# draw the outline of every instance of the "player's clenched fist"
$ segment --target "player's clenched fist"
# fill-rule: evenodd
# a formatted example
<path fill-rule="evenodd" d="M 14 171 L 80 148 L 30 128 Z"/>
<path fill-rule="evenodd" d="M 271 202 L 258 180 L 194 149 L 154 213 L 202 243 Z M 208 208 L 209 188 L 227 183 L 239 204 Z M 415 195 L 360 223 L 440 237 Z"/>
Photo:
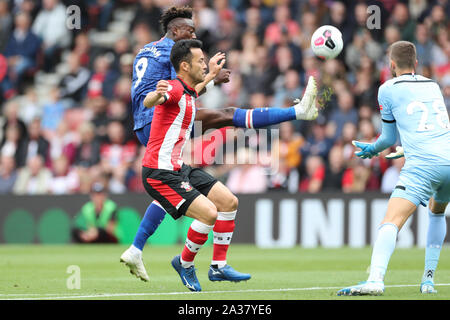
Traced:
<path fill-rule="evenodd" d="M 167 93 L 169 90 L 169 85 L 168 81 L 164 80 L 160 80 L 157 84 L 156 86 L 156 90 L 148 93 L 145 98 L 143 102 L 143 104 L 146 108 L 150 108 L 154 106 L 162 103 L 167 100 Z"/>
<path fill-rule="evenodd" d="M 160 80 L 157 84 L 156 88 L 155 92 L 156 90 L 157 95 L 161 97 L 165 95 L 167 93 L 169 86 L 169 85 L 168 81 L 164 80 Z"/>

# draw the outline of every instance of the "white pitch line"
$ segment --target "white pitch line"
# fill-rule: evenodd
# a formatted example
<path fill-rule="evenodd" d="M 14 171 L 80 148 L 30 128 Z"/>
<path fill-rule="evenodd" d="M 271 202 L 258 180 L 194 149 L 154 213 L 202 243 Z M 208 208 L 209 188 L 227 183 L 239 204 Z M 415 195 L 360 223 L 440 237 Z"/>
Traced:
<path fill-rule="evenodd" d="M 89 295 L 61 294 L 0 294 L 0 300 L 49 300 L 76 299 L 101 298 L 143 296 L 154 296 L 177 295 L 186 295 L 213 294 L 236 293 L 268 292 L 302 291 L 325 290 L 333 290 L 340 289 L 343 287 L 312 287 L 308 288 L 291 288 L 269 289 L 257 289 L 217 291 L 186 292 L 175 292 L 155 293 L 157 292 L 149 293 L 108 293 Z M 420 285 L 414 284 L 407 284 L 403 285 L 390 285 L 384 286 L 387 288 L 412 287 L 417 287 Z M 445 284 L 435 284 L 435 286 L 450 286 L 450 282 Z M 7 299 L 1 299 L 5 296 L 14 296 L 17 298 Z M 35 296 L 38 295 L 40 297 L 26 298 L 26 296 Z"/>

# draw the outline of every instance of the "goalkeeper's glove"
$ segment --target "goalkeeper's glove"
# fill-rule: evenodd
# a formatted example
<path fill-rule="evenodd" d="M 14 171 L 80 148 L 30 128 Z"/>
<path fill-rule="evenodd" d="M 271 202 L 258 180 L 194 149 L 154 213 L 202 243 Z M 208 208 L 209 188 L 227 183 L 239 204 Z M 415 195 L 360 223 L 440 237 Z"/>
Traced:
<path fill-rule="evenodd" d="M 385 156 L 385 158 L 390 159 L 397 159 L 403 157 L 404 157 L 404 151 L 403 147 L 399 146 L 397 146 L 396 149 L 396 151 L 389 154 Z"/>
<path fill-rule="evenodd" d="M 360 142 L 358 141 L 353 140 L 352 143 L 354 146 L 361 149 L 361 151 L 355 151 L 356 156 L 361 157 L 359 158 L 366 159 L 366 158 L 370 159 L 375 156 L 378 156 L 379 152 L 375 152 L 373 144 Z"/>

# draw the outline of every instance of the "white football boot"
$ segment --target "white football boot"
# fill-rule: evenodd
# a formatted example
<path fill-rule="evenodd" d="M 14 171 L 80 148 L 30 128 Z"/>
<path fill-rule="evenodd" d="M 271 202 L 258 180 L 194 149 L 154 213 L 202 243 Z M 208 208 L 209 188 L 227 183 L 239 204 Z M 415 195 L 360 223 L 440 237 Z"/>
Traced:
<path fill-rule="evenodd" d="M 294 106 L 296 113 L 296 120 L 315 120 L 318 116 L 318 110 L 316 106 L 317 96 L 317 87 L 316 82 L 313 76 L 309 76 L 308 83 L 303 96 L 301 100 L 296 98 L 294 101 L 295 105 Z"/>
<path fill-rule="evenodd" d="M 344 288 L 338 291 L 337 294 L 339 296 L 343 295 L 350 296 L 356 296 L 365 295 L 378 296 L 383 294 L 384 292 L 384 283 L 381 281 L 365 281 L 356 285 Z"/>
<path fill-rule="evenodd" d="M 130 273 L 134 275 L 143 281 L 149 281 L 149 277 L 146 271 L 142 258 L 142 252 L 138 249 L 132 245 L 122 254 L 119 261 L 123 263 L 130 269 Z"/>

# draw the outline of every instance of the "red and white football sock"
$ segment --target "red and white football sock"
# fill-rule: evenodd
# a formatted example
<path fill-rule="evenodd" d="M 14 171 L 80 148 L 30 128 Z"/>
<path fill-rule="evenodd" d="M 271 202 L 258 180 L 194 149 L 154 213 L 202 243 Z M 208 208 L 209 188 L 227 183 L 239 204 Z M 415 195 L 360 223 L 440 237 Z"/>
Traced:
<path fill-rule="evenodd" d="M 197 220 L 194 220 L 189 228 L 184 248 L 183 249 L 180 260 L 183 267 L 187 268 L 194 265 L 194 259 L 199 250 L 208 239 L 209 232 L 213 229 L 214 225 L 207 225 Z"/>
<path fill-rule="evenodd" d="M 218 216 L 215 224 L 213 230 L 214 235 L 213 246 L 213 257 L 210 265 L 216 265 L 220 268 L 226 266 L 226 261 L 227 253 L 232 237 L 235 226 L 235 222 L 236 210 L 231 212 L 218 212 Z"/>

